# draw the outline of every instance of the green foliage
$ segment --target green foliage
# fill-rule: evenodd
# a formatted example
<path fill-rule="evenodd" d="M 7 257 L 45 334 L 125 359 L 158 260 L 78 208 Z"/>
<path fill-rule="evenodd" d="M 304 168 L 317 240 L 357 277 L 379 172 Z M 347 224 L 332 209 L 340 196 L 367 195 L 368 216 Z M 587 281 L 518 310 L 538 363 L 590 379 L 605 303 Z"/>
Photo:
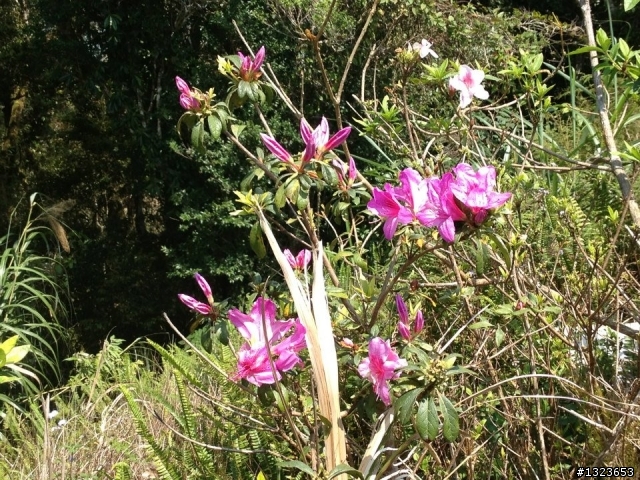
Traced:
<path fill-rule="evenodd" d="M 225 372 L 233 367 L 235 359 L 228 347 L 217 344 L 214 353 L 207 355 L 202 352 L 189 352 L 176 348 L 166 349 L 157 344 L 149 342 L 162 358 L 165 371 L 174 378 L 178 403 L 174 405 L 168 402 L 161 391 L 153 394 L 153 402 L 163 407 L 154 411 L 154 416 L 173 431 L 182 446 L 172 443 L 162 446 L 149 428 L 151 417 L 141 408 L 142 404 L 128 387 L 122 386 L 122 391 L 131 409 L 138 431 L 148 445 L 148 452 L 162 478 L 171 479 L 191 478 L 204 480 L 211 478 L 254 478 L 259 471 L 265 472 L 266 479 L 276 475 L 279 470 L 275 452 L 279 451 L 278 458 L 286 449 L 274 436 L 275 429 L 269 426 L 273 420 L 246 395 L 247 391 L 229 384 Z M 280 448 L 273 450 L 279 442 Z"/>
<path fill-rule="evenodd" d="M 58 245 L 53 235 L 55 231 L 42 224 L 48 220 L 52 227 L 62 228 L 58 222 L 45 211 L 37 216 L 36 211 L 41 208 L 34 194 L 30 199 L 29 211 L 23 228 L 15 234 L 13 224 L 7 234 L 0 239 L 4 247 L 0 260 L 0 338 L 4 340 L 2 348 L 5 354 L 2 364 L 11 370 L 2 378 L 8 381 L 16 381 L 31 394 L 54 383 L 60 374 L 58 359 L 60 353 L 64 353 L 65 342 L 68 336 L 64 329 L 67 313 L 68 297 L 64 272 L 59 260 Z M 14 405 L 20 394 L 3 386 L 2 401 L 8 401 Z M 30 356 L 23 360 L 27 352 L 31 352 Z"/>
<path fill-rule="evenodd" d="M 288 316 L 293 314 L 290 298 L 268 263 L 262 230 L 253 216 L 258 203 L 290 244 L 298 249 L 311 232 L 324 241 L 335 284 L 327 288 L 334 332 L 340 343 L 341 414 L 356 465 L 374 434 L 383 431 L 373 468 L 379 478 L 404 467 L 422 478 L 468 477 L 481 478 L 569 478 L 572 466 L 606 452 L 607 461 L 633 466 L 638 420 L 619 406 L 634 404 L 637 355 L 631 340 L 619 341 L 613 330 L 624 330 L 638 313 L 637 239 L 627 223 L 626 208 L 607 164 L 610 154 L 620 154 L 629 173 L 638 159 L 638 56 L 631 36 L 598 31 L 598 46 L 574 50 L 574 28 L 535 13 L 486 11 L 469 2 L 383 0 L 369 18 L 370 2 L 283 1 L 198 4 L 182 6 L 178 15 L 169 4 L 108 6 L 81 2 L 38 2 L 27 26 L 13 10 L 5 23 L 13 44 L 0 44 L 0 59 L 12 58 L 15 65 L 49 65 L 34 52 L 64 51 L 54 69 L 40 72 L 0 64 L 5 110 L 13 119 L 22 104 L 25 124 L 5 121 L 10 163 L 33 185 L 44 186 L 57 198 L 74 197 L 80 202 L 70 221 L 79 234 L 69 261 L 79 318 L 87 344 L 102 338 L 116 318 L 128 335 L 157 328 L 160 311 L 175 308 L 176 278 L 200 271 L 213 280 L 216 297 L 251 300 L 263 292 L 273 293 Z M 318 418 L 309 371 L 287 377 L 278 386 L 260 388 L 228 381 L 236 361 L 233 340 L 222 342 L 209 325 L 193 334 L 197 349 L 168 347 L 150 341 L 154 353 L 133 361 L 120 342 L 111 338 L 97 355 L 78 354 L 70 387 L 85 403 L 67 406 L 67 412 L 81 411 L 102 430 L 120 412 L 140 434 L 161 478 L 277 478 L 283 475 L 358 475 L 344 464 L 327 473 L 311 467 L 326 431 L 326 419 Z M 417 224 L 401 228 L 393 244 L 385 241 L 362 211 L 371 194 L 365 182 L 341 184 L 329 158 L 290 168 L 265 154 L 259 139 L 263 115 L 275 137 L 294 154 L 302 147 L 297 132 L 297 113 L 286 112 L 285 104 L 308 117 L 331 113 L 330 123 L 359 124 L 361 138 L 353 133 L 343 153 L 353 155 L 364 178 L 374 185 L 397 184 L 397 170 L 412 166 L 424 176 L 443 173 L 460 161 L 497 166 L 499 190 L 514 192 L 513 200 L 480 227 L 459 227 L 457 243 L 446 245 Z M 178 108 L 172 78 L 176 72 L 195 83 L 211 82 L 218 92 L 227 86 L 212 77 L 218 55 L 245 48 L 235 41 L 230 19 L 235 19 L 252 47 L 266 43 L 271 67 L 289 96 L 272 103 L 257 82 L 233 81 L 226 107 L 218 103 L 205 115 L 185 113 L 178 124 L 185 146 L 170 143 Z M 396 421 L 385 431 L 377 430 L 382 410 L 375 393 L 355 372 L 371 336 L 389 337 L 411 363 L 392 387 Z M 606 152 L 583 54 L 596 50 L 610 100 L 610 117 L 621 152 Z M 491 102 L 460 110 L 446 83 L 462 62 L 484 69 Z M 405 344 L 396 333 L 395 292 L 427 316 L 425 330 Z M 33 427 L 25 428 L 13 412 L 5 422 L 17 448 L 29 429 L 46 446 L 47 420 L 30 404 Z M 420 60 L 405 45 L 428 35 L 443 60 Z M 118 478 L 139 477 L 136 459 L 120 457 L 103 467 Z M 495 0 L 483 3 L 509 8 L 526 3 Z M 624 2 L 600 2 L 614 16 Z M 85 437 L 66 427 L 57 438 L 73 435 L 77 444 Z M 539 9 L 576 10 L 542 1 Z M 40 85 L 28 102 L 18 100 L 33 85 Z M 243 215 L 232 215 L 236 190 Z M 23 40 L 28 46 L 20 56 L 10 52 Z M 155 354 L 162 359 L 162 367 L 147 361 Z M 231 56 L 223 71 L 233 72 Z M 38 462 L 27 460 L 23 472 Z"/>

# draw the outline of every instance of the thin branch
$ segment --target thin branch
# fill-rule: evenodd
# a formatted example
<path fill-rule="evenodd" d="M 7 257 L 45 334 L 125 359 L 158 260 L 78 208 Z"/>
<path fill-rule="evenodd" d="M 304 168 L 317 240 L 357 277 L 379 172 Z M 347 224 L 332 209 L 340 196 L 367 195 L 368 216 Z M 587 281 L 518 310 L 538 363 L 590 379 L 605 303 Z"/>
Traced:
<path fill-rule="evenodd" d="M 609 161 L 611 169 L 617 180 L 620 187 L 623 198 L 629 205 L 629 212 L 636 228 L 640 230 L 640 209 L 634 197 L 631 184 L 623 165 L 617 149 L 611 125 L 605 100 L 606 93 L 602 80 L 600 70 L 597 68 L 599 63 L 597 51 L 593 50 L 589 52 L 596 97 L 596 103 L 606 145 L 610 155 Z M 587 33 L 588 43 L 589 47 L 596 47 L 596 43 L 591 13 L 591 9 L 589 0 L 579 0 L 584 20 L 584 27 Z"/>

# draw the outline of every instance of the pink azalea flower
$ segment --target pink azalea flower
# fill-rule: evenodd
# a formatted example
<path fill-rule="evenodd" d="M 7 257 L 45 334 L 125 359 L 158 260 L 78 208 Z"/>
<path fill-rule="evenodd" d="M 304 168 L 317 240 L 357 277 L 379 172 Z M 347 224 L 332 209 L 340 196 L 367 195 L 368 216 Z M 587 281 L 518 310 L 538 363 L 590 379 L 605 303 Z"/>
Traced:
<path fill-rule="evenodd" d="M 283 253 L 288 262 L 294 270 L 299 270 L 301 271 L 305 269 L 309 263 L 311 259 L 311 251 L 304 249 L 299 252 L 295 258 L 289 249 L 284 249 Z"/>
<path fill-rule="evenodd" d="M 388 340 L 386 342 L 377 336 L 369 342 L 369 357 L 362 360 L 358 367 L 359 374 L 373 383 L 374 389 L 378 397 L 386 406 L 390 404 L 389 380 L 398 378 L 400 373 L 395 370 L 408 366 L 407 361 L 400 358 L 395 351 L 393 351 Z"/>
<path fill-rule="evenodd" d="M 400 187 L 392 187 L 386 183 L 384 192 L 374 187 L 373 198 L 368 204 L 368 208 L 378 215 L 385 219 L 384 232 L 387 239 L 391 240 L 399 224 L 405 225 L 417 220 L 424 225 L 428 221 L 427 210 L 429 206 L 428 183 L 417 171 L 408 168 L 399 173 L 399 178 L 401 183 Z"/>
<path fill-rule="evenodd" d="M 184 110 L 196 110 L 200 109 L 200 101 L 196 97 L 194 92 L 190 88 L 187 82 L 177 75 L 175 78 L 176 85 L 178 89 L 181 93 L 180 98 L 180 104 Z"/>
<path fill-rule="evenodd" d="M 452 243 L 455 238 L 455 221 L 465 220 L 466 216 L 457 206 L 449 186 L 454 179 L 453 175 L 450 172 L 445 174 L 442 178 L 433 177 L 428 180 L 428 193 L 429 201 L 426 205 L 423 215 L 424 220 L 423 225 L 430 227 L 437 227 L 439 232 L 445 241 Z"/>
<path fill-rule="evenodd" d="M 287 371 L 302 363 L 297 353 L 306 346 L 306 330 L 299 320 L 281 321 L 276 320 L 276 305 L 269 299 L 258 298 L 254 304 L 250 313 L 246 314 L 236 309 L 230 310 L 228 314 L 229 319 L 246 342 L 238 352 L 238 363 L 237 370 L 232 378 L 236 381 L 244 378 L 256 385 L 273 383 L 281 378 L 279 373 Z M 271 353 L 273 358 L 269 358 L 268 349 Z M 272 373 L 276 369 L 276 378 Z M 293 334 L 288 335 L 293 330 Z"/>
<path fill-rule="evenodd" d="M 449 84 L 450 89 L 460 91 L 460 108 L 465 108 L 470 104 L 474 96 L 479 99 L 484 100 L 488 99 L 489 95 L 488 93 L 481 84 L 485 75 L 482 70 L 475 70 L 466 65 L 461 65 L 458 74 L 450 79 Z"/>
<path fill-rule="evenodd" d="M 489 210 L 502 206 L 511 197 L 512 193 L 499 193 L 494 191 L 496 184 L 496 172 L 494 166 L 485 166 L 481 167 L 476 171 L 469 165 L 465 163 L 461 163 L 456 166 L 453 171 L 455 175 L 455 181 L 451 182 L 450 189 L 457 200 L 470 211 L 470 220 L 477 225 L 481 224 L 487 217 Z"/>
<path fill-rule="evenodd" d="M 399 177 L 401 183 L 400 187 L 396 188 L 396 197 L 406 204 L 406 208 L 402 209 L 399 214 L 398 219 L 401 224 L 408 224 L 417 219 L 420 223 L 425 223 L 425 209 L 428 204 L 428 182 L 418 172 L 411 168 L 407 168 L 400 172 Z"/>
<path fill-rule="evenodd" d="M 245 56 L 242 52 L 237 52 L 241 62 L 239 73 L 242 80 L 250 82 L 258 80 L 261 76 L 260 69 L 264 61 L 265 55 L 265 48 L 263 45 L 258 51 L 253 59 L 249 56 Z"/>
<path fill-rule="evenodd" d="M 431 54 L 435 59 L 439 58 L 437 54 L 431 49 L 432 43 L 428 42 L 426 39 L 422 39 L 421 43 L 417 42 L 413 44 L 413 50 L 418 51 L 421 58 L 424 58 Z"/>
<path fill-rule="evenodd" d="M 337 147 L 343 143 L 350 134 L 351 127 L 345 127 L 329 138 L 329 126 L 325 117 L 323 116 L 320 124 L 314 131 L 306 120 L 303 117 L 300 124 L 300 132 L 303 140 L 306 146 L 302 159 L 303 162 L 307 162 L 313 158 L 317 159 L 321 158 L 323 154 Z"/>
<path fill-rule="evenodd" d="M 404 207 L 396 200 L 395 188 L 389 184 L 385 184 L 383 191 L 376 187 L 373 190 L 373 198 L 368 202 L 367 207 L 371 211 L 382 218 L 385 222 L 383 226 L 384 235 L 387 240 L 391 240 L 396 232 L 398 225 L 398 217 L 401 211 Z"/>
<path fill-rule="evenodd" d="M 207 298 L 209 305 L 203 303 L 190 296 L 183 294 L 178 294 L 179 299 L 189 308 L 204 315 L 210 315 L 213 311 L 212 307 L 214 302 L 210 286 L 206 280 L 197 272 L 194 276 L 201 289 Z"/>
<path fill-rule="evenodd" d="M 274 370 L 271 365 L 266 347 L 251 348 L 246 342 L 239 350 L 237 354 L 237 367 L 236 372 L 230 377 L 234 382 L 244 379 L 257 386 L 265 384 L 273 384 L 276 380 L 280 380 L 281 376 L 277 369 L 275 369 L 276 376 L 274 379 Z"/>

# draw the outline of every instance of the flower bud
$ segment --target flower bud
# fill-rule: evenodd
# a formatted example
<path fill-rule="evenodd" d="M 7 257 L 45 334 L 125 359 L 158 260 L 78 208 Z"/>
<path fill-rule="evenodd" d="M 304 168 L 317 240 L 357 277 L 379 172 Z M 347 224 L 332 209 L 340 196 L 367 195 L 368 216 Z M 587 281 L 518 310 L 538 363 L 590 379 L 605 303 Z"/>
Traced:
<path fill-rule="evenodd" d="M 399 322 L 397 326 L 399 332 L 402 337 L 406 340 L 410 340 L 411 336 L 410 330 L 407 324 L 402 322 Z"/>
<path fill-rule="evenodd" d="M 421 332 L 423 330 L 424 326 L 424 320 L 423 316 L 422 311 L 418 311 L 416 314 L 414 326 L 414 332 L 417 334 Z"/>
<path fill-rule="evenodd" d="M 401 295 L 397 294 L 396 297 L 396 304 L 399 317 L 400 317 L 400 321 L 405 324 L 408 324 L 408 313 L 404 300 L 403 300 Z"/>

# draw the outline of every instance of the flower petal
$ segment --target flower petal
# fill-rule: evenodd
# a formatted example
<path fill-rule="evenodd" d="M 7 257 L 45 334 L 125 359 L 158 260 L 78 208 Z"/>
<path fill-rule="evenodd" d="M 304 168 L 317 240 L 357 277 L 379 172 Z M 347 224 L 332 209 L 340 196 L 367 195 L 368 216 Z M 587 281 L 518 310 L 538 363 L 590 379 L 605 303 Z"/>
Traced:
<path fill-rule="evenodd" d="M 292 158 L 291 154 L 282 147 L 274 138 L 269 136 L 265 134 L 261 134 L 262 141 L 269 150 L 274 155 L 279 159 L 285 162 L 290 163 L 292 162 Z"/>

